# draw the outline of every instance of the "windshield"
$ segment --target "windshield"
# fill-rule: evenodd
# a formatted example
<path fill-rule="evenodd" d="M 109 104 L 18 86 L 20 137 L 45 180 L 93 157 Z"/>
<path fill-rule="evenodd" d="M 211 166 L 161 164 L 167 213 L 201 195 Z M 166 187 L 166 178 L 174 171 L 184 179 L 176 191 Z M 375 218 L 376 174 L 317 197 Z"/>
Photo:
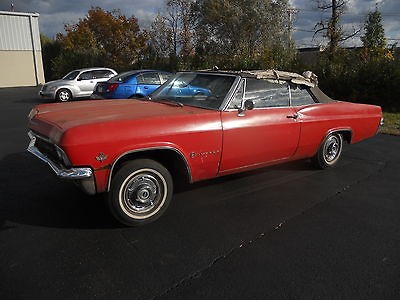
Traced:
<path fill-rule="evenodd" d="M 71 72 L 64 76 L 62 79 L 67 80 L 73 80 L 78 76 L 79 72 L 80 71 L 71 71 Z"/>
<path fill-rule="evenodd" d="M 177 102 L 186 105 L 209 109 L 219 109 L 231 87 L 234 82 L 236 77 L 231 75 L 212 74 L 204 73 L 178 73 L 163 85 L 151 95 L 151 100 L 160 101 L 166 101 Z"/>

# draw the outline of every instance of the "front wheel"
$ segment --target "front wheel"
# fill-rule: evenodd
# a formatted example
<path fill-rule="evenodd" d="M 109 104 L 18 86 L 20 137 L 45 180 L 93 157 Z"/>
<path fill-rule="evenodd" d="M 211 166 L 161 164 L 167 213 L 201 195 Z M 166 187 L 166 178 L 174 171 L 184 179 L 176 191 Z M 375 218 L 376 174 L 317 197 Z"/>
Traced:
<path fill-rule="evenodd" d="M 325 139 L 314 158 L 314 162 L 318 168 L 323 169 L 330 167 L 336 164 L 339 159 L 340 158 L 343 146 L 343 138 L 341 134 L 337 133 L 330 133 Z"/>
<path fill-rule="evenodd" d="M 71 100 L 72 98 L 72 94 L 70 90 L 66 89 L 61 89 L 57 92 L 56 96 L 56 100 L 62 102 L 66 102 Z"/>
<path fill-rule="evenodd" d="M 108 205 L 113 216 L 120 222 L 129 226 L 137 226 L 152 222 L 159 218 L 166 210 L 171 200 L 173 191 L 173 185 L 172 178 L 168 170 L 163 166 L 157 162 L 149 159 L 138 159 L 126 163 L 119 169 L 112 180 L 110 192 L 108 196 Z"/>

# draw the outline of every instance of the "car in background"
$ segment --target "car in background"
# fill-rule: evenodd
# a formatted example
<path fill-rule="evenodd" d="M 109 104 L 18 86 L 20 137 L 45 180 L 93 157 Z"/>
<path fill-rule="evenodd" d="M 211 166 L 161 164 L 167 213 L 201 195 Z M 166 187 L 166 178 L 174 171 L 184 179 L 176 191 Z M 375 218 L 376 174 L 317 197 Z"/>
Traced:
<path fill-rule="evenodd" d="M 109 68 L 95 67 L 93 68 L 89 68 L 77 69 L 70 72 L 61 79 L 45 83 L 42 87 L 39 93 L 41 97 L 62 102 L 66 102 L 78 98 L 90 97 L 95 86 L 99 82 L 106 81 L 118 73 L 114 70 Z"/>
<path fill-rule="evenodd" d="M 174 81 L 174 84 L 169 87 L 168 91 L 168 95 L 173 94 L 175 95 L 177 99 L 182 98 L 187 98 L 187 97 L 191 98 L 196 97 L 198 101 L 202 97 L 205 99 L 212 95 L 212 91 L 208 88 L 207 82 L 204 81 L 203 77 L 198 76 L 194 80 L 189 81 L 183 76 Z"/>
<path fill-rule="evenodd" d="M 117 75 L 105 82 L 101 82 L 96 85 L 91 96 L 92 99 L 116 99 L 139 98 L 145 97 L 154 91 L 162 84 L 170 78 L 172 74 L 168 72 L 155 70 L 133 70 Z"/>

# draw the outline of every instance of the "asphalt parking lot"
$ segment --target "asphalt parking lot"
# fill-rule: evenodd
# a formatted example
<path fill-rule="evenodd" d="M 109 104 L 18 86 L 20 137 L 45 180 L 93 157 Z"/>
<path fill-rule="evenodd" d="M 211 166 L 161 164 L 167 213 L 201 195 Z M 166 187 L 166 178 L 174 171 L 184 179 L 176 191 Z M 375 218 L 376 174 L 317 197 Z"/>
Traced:
<path fill-rule="evenodd" d="M 342 159 L 335 168 L 322 171 L 312 169 L 308 162 L 302 161 L 199 183 L 177 193 L 166 214 L 156 222 L 140 228 L 125 228 L 113 220 L 103 204 L 101 196 L 87 196 L 68 183 L 59 181 L 48 167 L 25 151 L 28 141 L 26 134 L 26 115 L 33 106 L 42 102 L 37 96 L 38 88 L 0 89 L 0 249 L 0 299 L 290 299 L 297 298 L 400 299 L 400 137 L 379 135 L 357 144 L 346 147 Z"/>

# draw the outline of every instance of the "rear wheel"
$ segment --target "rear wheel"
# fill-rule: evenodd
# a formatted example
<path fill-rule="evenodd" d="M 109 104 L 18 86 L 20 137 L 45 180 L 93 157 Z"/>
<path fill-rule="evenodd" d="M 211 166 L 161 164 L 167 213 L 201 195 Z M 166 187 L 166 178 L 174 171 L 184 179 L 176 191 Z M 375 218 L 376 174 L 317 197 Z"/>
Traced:
<path fill-rule="evenodd" d="M 168 170 L 163 166 L 157 162 L 149 159 L 138 159 L 133 161 L 125 163 L 117 172 L 112 180 L 110 192 L 108 196 L 108 205 L 113 216 L 120 222 L 129 226 L 137 226 L 152 222 L 159 218 L 166 210 L 172 198 L 173 186 L 172 178 Z"/>
<path fill-rule="evenodd" d="M 318 168 L 324 169 L 331 166 L 335 165 L 340 158 L 343 146 L 343 138 L 341 134 L 337 133 L 332 133 L 327 136 L 324 141 L 321 145 L 317 153 L 314 158 L 314 162 Z"/>
<path fill-rule="evenodd" d="M 57 92 L 56 96 L 56 100 L 62 102 L 66 102 L 71 100 L 72 98 L 72 93 L 67 89 L 61 89 Z"/>

